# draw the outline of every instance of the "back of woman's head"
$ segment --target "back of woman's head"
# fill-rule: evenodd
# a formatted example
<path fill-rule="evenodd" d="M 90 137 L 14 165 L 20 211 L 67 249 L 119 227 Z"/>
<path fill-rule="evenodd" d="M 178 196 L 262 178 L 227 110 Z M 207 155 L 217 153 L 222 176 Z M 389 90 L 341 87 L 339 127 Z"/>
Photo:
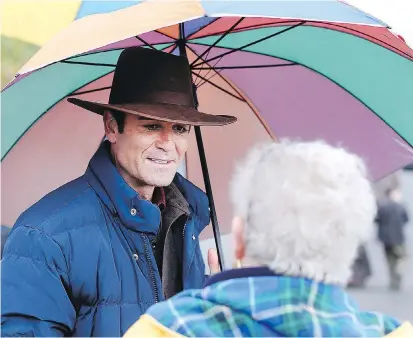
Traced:
<path fill-rule="evenodd" d="M 235 215 L 242 217 L 245 223 L 245 258 L 257 265 L 267 265 L 276 272 L 288 275 L 305 277 L 329 283 L 345 284 L 351 273 L 351 266 L 360 244 L 367 239 L 372 229 L 376 208 L 375 198 L 362 159 L 341 148 L 335 148 L 323 142 L 292 142 L 284 141 L 280 143 L 273 142 L 256 147 L 238 167 L 232 182 L 232 198 Z"/>

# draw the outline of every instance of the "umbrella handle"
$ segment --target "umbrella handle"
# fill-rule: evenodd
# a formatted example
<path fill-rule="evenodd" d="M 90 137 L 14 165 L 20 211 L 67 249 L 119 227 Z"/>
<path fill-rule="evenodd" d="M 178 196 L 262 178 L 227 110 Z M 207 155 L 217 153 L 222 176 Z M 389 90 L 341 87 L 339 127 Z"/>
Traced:
<path fill-rule="evenodd" d="M 222 272 L 225 266 L 220 233 L 216 212 L 212 191 L 204 147 L 202 137 L 201 131 L 199 126 L 195 126 L 195 132 L 200 160 L 203 174 L 205 188 L 209 201 L 209 206 L 210 216 L 212 223 L 213 230 L 215 242 L 217 250 L 219 265 Z M 183 23 L 179 23 L 180 38 L 177 43 L 179 50 L 181 56 L 187 57 L 186 49 L 185 28 Z M 193 95 L 194 105 L 197 110 L 198 108 L 197 88 L 195 84 L 193 84 Z"/>
<path fill-rule="evenodd" d="M 218 255 L 219 265 L 222 272 L 225 266 L 220 233 L 213 196 L 207 164 L 203 142 L 202 137 L 201 131 L 199 126 L 195 126 L 195 132 L 198 148 L 199 155 L 202 169 L 205 187 L 209 202 L 210 215 L 212 223 L 213 232 Z M 196 96 L 196 92 L 194 90 L 194 96 Z"/>

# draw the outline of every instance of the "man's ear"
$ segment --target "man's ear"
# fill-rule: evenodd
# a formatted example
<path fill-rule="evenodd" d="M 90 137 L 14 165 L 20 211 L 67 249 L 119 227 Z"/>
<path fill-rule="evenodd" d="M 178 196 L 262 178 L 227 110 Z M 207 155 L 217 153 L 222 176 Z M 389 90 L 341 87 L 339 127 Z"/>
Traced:
<path fill-rule="evenodd" d="M 116 143 L 117 136 L 118 132 L 118 127 L 117 123 L 115 119 L 110 111 L 106 110 L 104 113 L 103 117 L 105 133 L 106 137 L 109 141 L 111 144 Z"/>
<path fill-rule="evenodd" d="M 234 243 L 234 255 L 235 260 L 241 260 L 244 258 L 245 254 L 245 225 L 243 219 L 240 217 L 234 217 L 232 223 L 232 232 Z"/>

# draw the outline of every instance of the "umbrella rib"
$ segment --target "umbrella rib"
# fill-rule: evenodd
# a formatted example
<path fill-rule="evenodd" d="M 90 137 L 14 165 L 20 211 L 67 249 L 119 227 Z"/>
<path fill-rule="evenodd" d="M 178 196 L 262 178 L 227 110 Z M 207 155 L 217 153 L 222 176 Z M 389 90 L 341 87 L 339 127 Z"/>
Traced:
<path fill-rule="evenodd" d="M 209 56 L 209 54 L 213 47 L 215 46 L 221 41 L 231 32 L 246 18 L 242 17 L 233 25 L 222 35 L 210 46 L 200 55 L 197 56 L 196 60 L 191 63 L 190 67 L 194 64 L 200 59 L 205 56 L 206 60 Z M 221 60 L 221 58 L 215 62 L 214 66 L 216 66 Z M 198 84 L 199 86 L 203 85 L 201 83 L 202 79 Z M 209 70 L 205 76 L 205 77 L 209 74 Z M 200 71 L 197 73 L 199 74 L 202 72 Z M 213 77 L 212 75 L 211 78 Z"/>
<path fill-rule="evenodd" d="M 298 27 L 306 23 L 306 21 L 303 21 L 293 26 L 291 26 L 285 29 L 262 38 L 237 48 L 231 50 L 216 56 L 210 59 L 206 60 L 204 60 L 195 65 L 196 66 L 202 65 L 203 64 L 208 63 L 216 59 L 221 58 L 228 55 L 244 49 L 253 45 L 261 42 L 281 34 Z"/>
<path fill-rule="evenodd" d="M 192 73 L 192 74 L 202 79 L 204 81 L 203 85 L 206 81 L 207 82 L 216 88 L 237 99 L 241 101 L 242 102 L 246 102 L 245 100 L 241 98 L 227 90 L 214 83 L 208 79 L 207 79 L 200 75 L 193 72 Z"/>
<path fill-rule="evenodd" d="M 207 52 L 205 57 L 208 58 L 209 56 L 210 50 L 212 49 L 208 50 L 208 52 Z M 201 79 L 197 85 L 200 86 L 202 85 L 202 81 Z M 199 76 L 201 74 L 201 70 L 200 70 L 197 72 Z M 208 71 L 206 75 L 208 75 L 210 71 Z M 191 63 L 189 66 L 191 67 Z M 195 55 L 197 55 L 196 52 Z M 215 65 L 217 64 L 216 62 Z"/>
<path fill-rule="evenodd" d="M 164 36 L 171 39 L 176 40 L 176 37 L 171 36 L 162 32 L 157 29 L 156 31 L 155 29 L 155 32 Z"/>
<path fill-rule="evenodd" d="M 242 22 L 245 18 L 246 17 L 242 17 L 234 24 L 222 35 L 211 45 L 200 55 L 191 63 L 191 67 L 194 64 L 206 54 L 221 41 L 238 26 L 238 24 Z"/>
<path fill-rule="evenodd" d="M 210 80 L 221 72 L 223 70 L 215 70 L 215 72 L 209 77 L 206 79 Z M 203 76 L 207 77 L 208 75 L 212 70 L 212 67 L 211 70 L 210 70 Z"/>
<path fill-rule="evenodd" d="M 413 58 L 413 54 L 411 55 L 392 45 L 376 37 L 361 31 L 358 31 L 355 29 L 337 24 L 328 22 L 322 22 L 327 26 L 329 26 L 343 28 L 352 32 L 358 33 L 362 35 L 365 40 L 372 42 L 372 41 L 367 38 L 369 38 L 373 39 L 382 43 L 387 46 L 388 49 L 392 48 L 396 50 L 400 53 L 405 55 L 406 56 L 410 59 L 412 59 Z M 328 29 L 330 29 L 326 27 L 322 27 Z"/>
<path fill-rule="evenodd" d="M 73 61 L 63 60 L 62 59 L 61 63 L 73 64 L 78 65 L 97 66 L 114 67 L 116 67 L 116 64 L 97 63 L 89 62 Z"/>
<path fill-rule="evenodd" d="M 76 92 L 72 94 L 71 95 L 71 96 L 75 96 L 85 94 L 96 92 L 104 90 L 111 89 L 111 86 L 107 86 L 105 87 L 99 88 L 88 90 L 77 92 Z"/>
<path fill-rule="evenodd" d="M 208 78 L 205 79 L 209 81 L 206 81 L 202 82 L 202 78 L 198 86 L 198 88 L 202 87 L 206 82 L 210 82 L 212 78 L 213 78 L 220 73 L 218 72 L 220 71 L 215 71 L 214 74 L 213 74 Z M 208 75 L 207 73 L 206 75 Z"/>
<path fill-rule="evenodd" d="M 150 44 L 139 36 L 136 36 L 134 37 L 143 43 L 147 46 L 154 50 L 157 50 L 154 46 Z"/>
<path fill-rule="evenodd" d="M 252 30 L 257 28 L 274 27 L 275 23 L 277 26 L 280 25 L 285 26 L 285 24 L 293 24 L 300 20 L 294 20 L 288 19 L 290 20 L 274 22 L 269 22 L 261 24 L 256 24 L 234 29 L 233 33 L 235 32 Z M 215 35 L 224 34 L 226 30 L 220 30 L 222 31 L 217 31 L 212 35 Z M 203 38 L 211 35 L 206 34 L 204 35 L 201 34 L 200 36 L 197 36 L 197 38 Z M 247 17 L 250 18 L 251 20 L 251 17 Z"/>
<path fill-rule="evenodd" d="M 186 37 L 188 41 L 188 39 L 189 39 L 196 34 L 197 34 L 211 25 L 217 22 L 217 21 L 222 19 L 222 17 L 216 17 L 215 19 L 204 26 L 199 28 L 198 30 L 193 32 Z M 207 15 L 204 17 L 208 17 Z"/>
<path fill-rule="evenodd" d="M 210 68 L 204 76 L 206 79 L 207 77 L 213 69 L 218 69 L 215 67 L 217 67 L 216 65 L 220 62 L 222 58 L 219 58 L 215 63 L 214 65 L 210 67 Z M 213 74 L 213 75 L 208 78 L 210 79 L 216 75 L 217 74 Z M 201 70 L 199 70 L 198 74 L 202 73 L 201 72 Z M 218 73 L 218 71 L 215 71 L 215 73 Z M 200 86 L 202 85 L 201 83 Z M 209 53 L 208 54 L 209 56 Z"/>
<path fill-rule="evenodd" d="M 200 78 L 199 82 L 194 84 L 198 87 L 196 88 L 200 88 L 206 82 L 205 80 L 202 84 L 202 79 L 205 79 L 208 74 L 210 73 L 213 68 L 212 66 L 205 76 L 206 77 L 203 77 L 199 76 L 201 72 L 201 70 L 200 69 L 196 75 L 194 71 L 194 74 Z M 198 55 L 195 50 L 194 50 L 187 44 L 186 43 L 186 48 L 187 48 L 193 52 L 197 57 Z M 216 72 L 208 79 L 210 80 L 220 72 Z M 220 61 L 219 59 L 215 64 L 214 66 Z M 207 54 L 208 56 L 209 54 L 209 50 Z M 195 80 L 194 82 L 196 82 Z"/>
<path fill-rule="evenodd" d="M 280 67 L 291 66 L 295 66 L 300 64 L 294 63 L 290 63 L 288 64 L 273 64 L 253 65 L 249 65 L 241 66 L 243 65 L 237 66 L 219 66 L 207 67 L 191 68 L 194 70 L 204 70 L 217 69 L 221 70 L 232 69 L 246 69 L 263 68 Z"/>

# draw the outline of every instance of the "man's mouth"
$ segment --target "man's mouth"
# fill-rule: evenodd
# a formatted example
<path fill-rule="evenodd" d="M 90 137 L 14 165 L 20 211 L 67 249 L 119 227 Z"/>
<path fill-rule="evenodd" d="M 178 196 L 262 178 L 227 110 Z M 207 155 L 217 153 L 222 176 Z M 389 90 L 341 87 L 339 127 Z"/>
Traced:
<path fill-rule="evenodd" d="M 157 164 L 161 164 L 164 165 L 169 164 L 173 162 L 172 160 L 159 159 L 155 158 L 146 158 L 150 161 Z"/>

